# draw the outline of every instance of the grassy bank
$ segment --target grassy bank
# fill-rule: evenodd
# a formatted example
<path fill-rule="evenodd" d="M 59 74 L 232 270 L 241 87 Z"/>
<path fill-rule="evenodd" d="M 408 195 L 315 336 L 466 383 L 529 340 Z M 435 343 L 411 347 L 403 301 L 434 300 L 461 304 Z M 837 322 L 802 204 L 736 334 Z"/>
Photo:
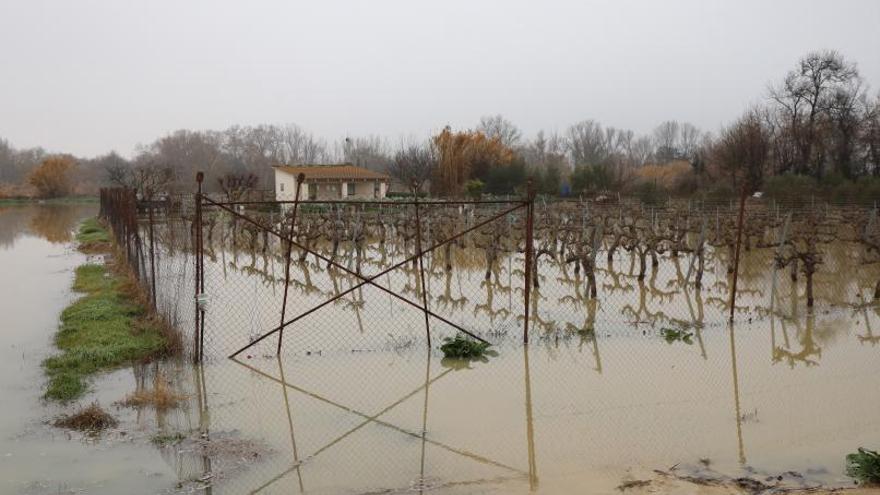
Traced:
<path fill-rule="evenodd" d="M 165 327 L 159 321 L 151 317 L 138 286 L 127 273 L 125 267 L 116 265 L 110 256 L 108 264 L 83 264 L 76 269 L 73 290 L 84 294 L 62 311 L 60 328 L 55 337 L 55 343 L 61 353 L 44 360 L 43 366 L 49 379 L 45 397 L 52 400 L 67 401 L 81 396 L 88 388 L 87 377 L 98 372 L 112 369 L 131 362 L 167 353 L 170 343 Z M 110 246 L 108 233 L 95 219 L 83 223 L 77 236 L 81 249 L 91 252 Z"/>

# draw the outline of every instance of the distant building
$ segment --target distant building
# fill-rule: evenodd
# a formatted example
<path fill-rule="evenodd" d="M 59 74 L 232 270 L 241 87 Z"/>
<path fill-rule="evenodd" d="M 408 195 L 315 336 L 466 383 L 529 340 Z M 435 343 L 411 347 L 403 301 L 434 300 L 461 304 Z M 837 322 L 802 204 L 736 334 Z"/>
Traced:
<path fill-rule="evenodd" d="M 281 165 L 273 167 L 275 171 L 275 192 L 276 200 L 287 201 L 295 199 L 296 179 L 301 172 L 306 176 L 300 192 L 300 200 L 334 200 L 351 199 L 364 200 L 385 198 L 390 180 L 389 176 L 372 170 L 347 164 L 340 165 L 314 165 L 292 166 Z"/>

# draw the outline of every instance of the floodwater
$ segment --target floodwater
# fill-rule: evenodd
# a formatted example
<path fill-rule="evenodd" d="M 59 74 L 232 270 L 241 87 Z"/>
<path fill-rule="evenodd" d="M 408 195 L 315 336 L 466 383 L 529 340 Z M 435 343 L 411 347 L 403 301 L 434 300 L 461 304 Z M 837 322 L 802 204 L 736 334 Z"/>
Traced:
<path fill-rule="evenodd" d="M 60 311 L 75 297 L 70 290 L 74 268 L 87 259 L 71 247 L 72 234 L 80 221 L 97 213 L 97 205 L 29 205 L 23 206 L 0 207 L 0 306 L 2 342 L 0 351 L 0 494 L 113 493 L 155 493 L 170 485 L 176 479 L 168 467 L 142 439 L 143 433 L 129 429 L 129 423 L 100 442 L 47 425 L 64 409 L 41 401 L 45 379 L 39 363 L 53 351 L 52 338 L 57 328 Z M 82 402 L 97 400 L 109 408 L 115 394 L 126 393 L 133 385 L 131 369 L 104 376 L 96 387 L 101 391 Z"/>
<path fill-rule="evenodd" d="M 286 329 L 281 358 L 276 358 L 275 335 L 230 360 L 224 357 L 279 324 L 284 264 L 280 258 L 210 246 L 206 267 L 207 316 L 206 365 L 197 368 L 178 360 L 111 372 L 94 383 L 97 391 L 81 402 L 100 401 L 122 420 L 121 426 L 95 441 L 42 424 L 59 411 L 39 401 L 43 379 L 38 364 L 48 352 L 60 309 L 68 302 L 72 268 L 85 259 L 58 238 L 32 226 L 44 207 L 0 211 L 0 267 L 11 276 L 0 285 L 9 344 L 3 346 L 2 405 L 1 493 L 150 493 L 205 492 L 222 494 L 505 493 L 613 493 L 630 471 L 707 463 L 720 473 L 758 477 L 795 471 L 811 482 L 845 487 L 844 456 L 858 447 L 880 446 L 880 350 L 875 332 L 880 316 L 874 306 L 863 304 L 878 275 L 876 267 L 853 266 L 853 245 L 828 255 L 816 279 L 817 308 L 806 311 L 802 287 L 781 274 L 773 283 L 766 252 L 745 253 L 736 326 L 727 326 L 724 296 L 728 284 L 722 252 L 709 259 L 702 292 L 676 287 L 675 260 L 662 258 L 659 273 L 638 282 L 624 253 L 597 273 L 599 298 L 591 302 L 584 296 L 582 276 L 543 262 L 541 286 L 533 300 L 531 345 L 520 344 L 522 296 L 515 284 L 521 257 L 502 258 L 488 283 L 479 256 L 461 252 L 450 275 L 432 258 L 426 266 L 431 310 L 492 340 L 496 354 L 483 362 L 462 363 L 443 359 L 437 347 L 451 327 L 432 322 L 432 351 L 425 346 L 423 313 L 372 287 L 355 290 Z M 356 279 L 309 260 L 294 264 L 286 320 L 354 286 Z M 192 266 L 187 254 L 163 248 L 158 255 L 159 307 L 174 314 L 185 333 L 192 318 Z M 137 388 L 149 388 L 157 375 L 188 399 L 173 411 L 133 410 L 111 406 Z M 409 265 L 378 280 L 394 292 L 413 298 L 419 293 L 418 271 Z M 149 444 L 156 433 L 199 439 L 162 448 Z M 689 331 L 689 339 L 668 342 L 661 333 L 665 327 Z M 384 267 L 405 257 L 390 250 L 367 253 L 373 259 L 387 256 Z M 95 212 L 86 207 L 65 225 L 70 231 L 78 218 Z"/>

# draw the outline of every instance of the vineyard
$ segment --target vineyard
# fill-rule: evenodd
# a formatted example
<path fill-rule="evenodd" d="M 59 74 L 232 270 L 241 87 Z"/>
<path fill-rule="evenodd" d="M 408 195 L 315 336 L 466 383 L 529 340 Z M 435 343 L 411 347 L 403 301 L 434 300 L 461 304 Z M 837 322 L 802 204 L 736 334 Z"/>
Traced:
<path fill-rule="evenodd" d="M 434 334 L 433 345 L 462 331 L 496 345 L 523 341 L 526 320 L 533 339 L 552 341 L 575 338 L 589 344 L 599 334 L 633 333 L 692 336 L 699 343 L 702 329 L 727 325 L 730 317 L 741 323 L 768 320 L 796 323 L 819 312 L 865 310 L 880 294 L 880 229 L 875 208 L 857 205 L 787 205 L 750 199 L 745 202 L 741 236 L 738 230 L 739 205 L 680 201 L 657 205 L 623 202 L 512 200 L 469 202 L 299 202 L 297 210 L 291 203 L 255 202 L 205 196 L 200 207 L 191 194 L 139 207 L 140 213 L 129 214 L 129 228 L 115 228 L 129 245 L 142 280 L 153 289 L 158 310 L 187 335 L 192 345 L 211 357 L 227 356 L 248 347 L 247 356 L 295 353 L 369 352 L 425 345 L 425 338 Z M 777 355 L 810 357 L 809 349 L 779 349 Z M 112 219 L 120 204 L 107 202 L 104 215 Z M 532 218 L 532 253 L 527 253 L 529 214 Z M 741 251 L 738 276 L 734 277 L 738 238 Z"/>

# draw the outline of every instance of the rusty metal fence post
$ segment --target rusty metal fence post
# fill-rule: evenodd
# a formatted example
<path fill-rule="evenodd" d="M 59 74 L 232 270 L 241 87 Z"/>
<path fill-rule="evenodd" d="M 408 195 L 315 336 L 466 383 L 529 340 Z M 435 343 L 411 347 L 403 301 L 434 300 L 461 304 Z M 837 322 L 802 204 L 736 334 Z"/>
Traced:
<path fill-rule="evenodd" d="M 747 191 L 744 186 L 740 198 L 737 228 L 737 233 L 734 260 L 733 275 L 730 297 L 730 302 L 729 321 L 733 322 L 734 318 L 737 290 L 738 275 L 744 219 L 744 214 Z"/>
<path fill-rule="evenodd" d="M 297 183 L 290 224 L 290 230 L 287 242 L 284 289 L 283 296 L 280 323 L 281 327 L 279 332 L 276 355 L 280 356 L 283 339 L 284 324 L 285 320 L 288 294 L 289 290 L 291 257 L 293 244 L 295 233 L 297 211 L 302 184 L 304 183 L 305 177 L 304 172 L 297 175 Z"/>
<path fill-rule="evenodd" d="M 151 294 L 151 300 L 153 309 L 155 310 L 157 306 L 156 262 L 155 249 L 154 222 L 154 216 L 152 198 L 147 202 L 148 212 L 148 226 L 149 248 L 150 270 Z"/>
<path fill-rule="evenodd" d="M 424 254 L 422 250 L 421 235 L 421 230 L 420 209 L 418 199 L 419 190 L 415 181 L 413 184 L 413 192 L 416 227 L 416 255 L 418 258 L 419 273 L 420 277 L 421 295 L 423 308 L 428 347 L 431 348 L 431 337 L 427 296 L 427 290 L 425 277 L 423 260 Z"/>
<path fill-rule="evenodd" d="M 198 172 L 196 178 L 198 186 L 195 198 L 194 229 L 193 235 L 195 276 L 194 283 L 195 315 L 194 342 L 193 358 L 196 363 L 201 362 L 203 356 L 204 328 L 204 282 L 202 250 L 202 186 L 204 175 L 202 172 Z"/>
<path fill-rule="evenodd" d="M 529 338 L 530 296 L 532 285 L 533 241 L 533 210 L 535 191 L 534 191 L 532 179 L 529 179 L 527 183 L 526 214 L 525 226 L 526 230 L 525 235 L 525 243 L 524 250 L 525 254 L 524 297 L 524 321 L 523 340 L 524 344 L 528 344 Z"/>

